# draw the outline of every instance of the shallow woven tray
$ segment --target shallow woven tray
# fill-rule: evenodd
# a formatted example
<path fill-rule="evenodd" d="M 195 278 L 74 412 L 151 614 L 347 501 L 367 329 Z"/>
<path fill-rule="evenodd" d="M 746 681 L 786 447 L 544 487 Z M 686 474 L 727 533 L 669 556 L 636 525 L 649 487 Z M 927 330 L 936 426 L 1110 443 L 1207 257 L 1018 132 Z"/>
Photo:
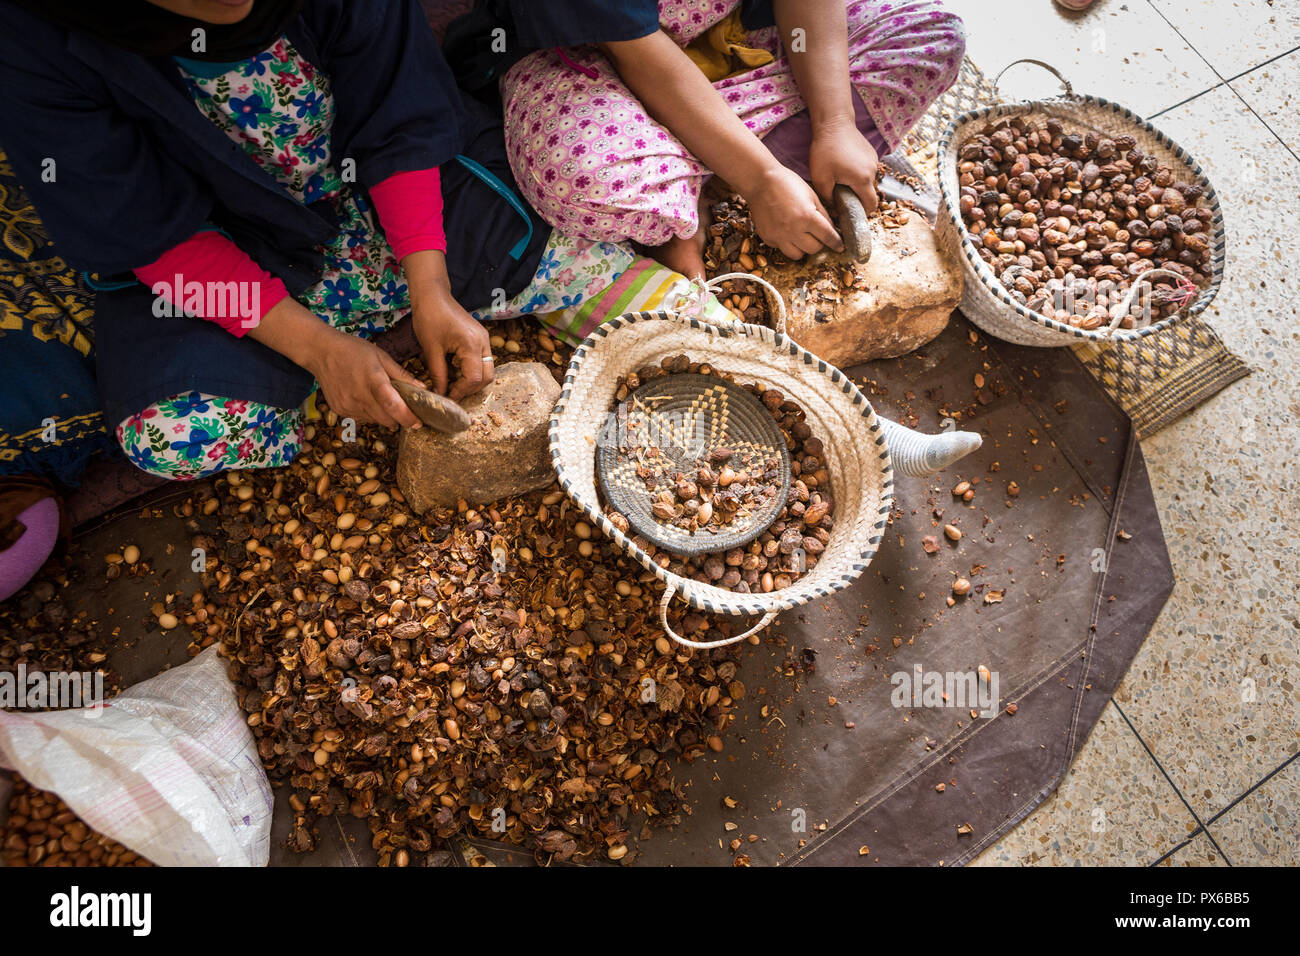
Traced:
<path fill-rule="evenodd" d="M 640 386 L 620 406 L 596 449 L 596 475 L 605 500 L 628 519 L 632 529 L 655 545 L 686 556 L 724 551 L 749 544 L 771 525 L 782 509 L 790 488 L 790 456 L 777 422 L 760 401 L 744 388 L 716 376 L 685 373 L 654 379 Z M 754 455 L 776 462 L 777 493 L 743 520 L 738 519 L 714 531 L 692 532 L 657 520 L 651 511 L 654 498 L 636 471 L 639 464 L 633 440 L 650 429 L 661 458 L 666 457 L 692 478 L 701 463 L 700 457 L 723 445 L 746 457 Z"/>

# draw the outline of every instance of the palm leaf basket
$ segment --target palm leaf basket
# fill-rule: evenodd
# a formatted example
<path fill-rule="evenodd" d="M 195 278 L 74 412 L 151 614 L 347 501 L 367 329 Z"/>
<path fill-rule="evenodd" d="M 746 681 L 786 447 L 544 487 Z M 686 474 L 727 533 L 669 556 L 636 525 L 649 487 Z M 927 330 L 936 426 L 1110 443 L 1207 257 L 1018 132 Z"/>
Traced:
<path fill-rule="evenodd" d="M 877 416 L 869 400 L 840 370 L 802 348 L 785 334 L 785 307 L 778 292 L 763 280 L 747 274 L 718 276 L 707 285 L 711 288 L 733 277 L 762 283 L 772 297 L 777 329 L 736 322 L 721 326 L 702 319 L 698 298 L 691 308 L 680 301 L 661 311 L 631 313 L 605 322 L 587 337 L 575 351 L 549 425 L 550 454 L 561 486 L 603 534 L 666 585 L 660 604 L 660 622 L 666 634 L 692 648 L 711 648 L 743 640 L 767 626 L 781 610 L 797 607 L 847 587 L 864 572 L 881 542 L 894 497 L 894 452 L 902 474 L 932 474 L 954 458 L 980 446 L 979 435 L 955 432 L 954 444 L 961 446 L 943 461 L 924 436 Z M 647 551 L 613 525 L 601 509 L 596 470 L 598 443 L 614 406 L 618 377 L 679 352 L 735 376 L 739 382 L 757 382 L 797 398 L 815 435 L 822 438 L 835 508 L 835 528 L 816 564 L 789 587 L 766 593 L 739 593 L 689 579 L 661 567 Z M 726 640 L 693 642 L 672 631 L 666 611 L 678 593 L 694 608 L 711 613 L 763 616 L 755 626 Z"/>
<path fill-rule="evenodd" d="M 1167 329 L 1185 317 L 1203 312 L 1214 298 L 1223 280 L 1225 261 L 1225 230 L 1219 198 L 1202 169 L 1184 149 L 1141 117 L 1121 105 L 1099 97 L 1074 93 L 1070 83 L 1048 64 L 1028 58 L 1011 63 L 1032 63 L 1051 71 L 1063 84 L 1065 92 L 1056 98 L 999 104 L 968 111 L 952 119 L 941 139 L 938 151 L 938 173 L 943 205 L 936 226 L 945 245 L 960 247 L 966 283 L 960 309 L 969 319 L 991 335 L 1021 345 L 1051 347 L 1074 345 L 1081 341 L 1110 342 L 1139 339 Z M 1072 130 L 1112 137 L 1132 135 L 1141 149 L 1174 170 L 1177 178 L 1203 187 L 1203 202 L 1213 211 L 1210 225 L 1211 281 L 1190 304 L 1158 322 L 1128 330 L 1117 327 L 1119 315 L 1110 326 L 1086 331 L 1027 309 L 1019 293 L 1010 293 L 979 254 L 962 221 L 959 205 L 958 159 L 961 149 L 989 123 L 1005 117 L 1024 117 L 1040 123 L 1055 117 Z"/>

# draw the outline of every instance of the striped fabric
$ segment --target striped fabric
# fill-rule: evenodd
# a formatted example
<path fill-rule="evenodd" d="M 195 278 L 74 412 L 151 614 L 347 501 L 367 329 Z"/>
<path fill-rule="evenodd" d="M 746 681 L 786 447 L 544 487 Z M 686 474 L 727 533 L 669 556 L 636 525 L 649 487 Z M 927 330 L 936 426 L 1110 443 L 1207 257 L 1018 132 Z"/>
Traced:
<path fill-rule="evenodd" d="M 601 293 L 572 308 L 538 317 L 543 326 L 565 344 L 575 347 L 601 324 L 611 318 L 635 312 L 654 311 L 672 295 L 688 293 L 691 284 L 687 278 L 652 259 L 639 256 L 616 280 Z M 709 294 L 704 304 L 704 317 L 715 322 L 727 322 L 734 319 L 734 315 Z"/>

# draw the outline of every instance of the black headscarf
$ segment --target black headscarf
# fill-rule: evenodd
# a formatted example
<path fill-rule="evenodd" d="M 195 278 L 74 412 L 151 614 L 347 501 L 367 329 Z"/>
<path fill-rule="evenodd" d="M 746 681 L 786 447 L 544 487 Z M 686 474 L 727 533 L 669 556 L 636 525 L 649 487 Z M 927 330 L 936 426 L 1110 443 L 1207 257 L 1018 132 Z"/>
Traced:
<path fill-rule="evenodd" d="M 6 0 L 66 29 L 87 34 L 108 44 L 147 56 L 175 56 L 218 62 L 231 62 L 249 58 L 265 50 L 279 37 L 298 14 L 305 0 L 254 0 L 253 8 L 242 21 L 229 25 L 216 25 L 178 15 L 142 0 Z M 197 27 L 205 30 L 205 50 L 193 50 L 193 32 Z"/>

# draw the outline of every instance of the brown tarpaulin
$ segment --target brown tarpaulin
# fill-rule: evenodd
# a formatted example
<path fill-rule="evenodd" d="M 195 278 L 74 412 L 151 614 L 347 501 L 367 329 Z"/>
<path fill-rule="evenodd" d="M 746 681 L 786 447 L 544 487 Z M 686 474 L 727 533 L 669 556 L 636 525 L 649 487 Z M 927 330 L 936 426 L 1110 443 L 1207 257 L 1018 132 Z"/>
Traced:
<path fill-rule="evenodd" d="M 940 409 L 965 411 L 960 427 L 977 429 L 986 440 L 981 451 L 933 479 L 898 479 L 896 512 L 879 553 L 859 583 L 831 600 L 786 613 L 745 657 L 738 677 L 748 689 L 721 753 L 680 768 L 690 811 L 675 829 L 661 829 L 635 846 L 637 865 L 730 865 L 738 852 L 757 865 L 955 865 L 971 859 L 1034 809 L 1059 783 L 1172 590 L 1172 573 L 1144 463 L 1127 419 L 1067 349 L 1025 349 L 979 335 L 958 315 L 941 338 L 912 354 L 851 370 L 881 413 L 929 432 L 941 428 Z M 971 719 L 969 708 L 895 708 L 891 675 L 917 667 L 929 672 L 996 671 L 1000 694 L 995 717 Z M 375 862 L 363 822 L 322 820 L 320 850 L 303 858 L 282 849 L 287 806 L 280 806 L 272 861 L 281 865 L 366 865 Z M 476 840 L 473 845 L 498 865 L 532 865 L 530 853 Z M 944 601 L 957 575 L 971 579 L 973 592 L 950 609 Z M 957 481 L 979 477 L 971 508 L 949 493 Z M 965 531 L 956 547 L 943 538 L 942 525 L 952 521 Z M 926 555 L 921 538 L 938 535 L 939 553 Z M 1001 603 L 983 603 L 989 589 L 1005 591 Z M 1020 486 L 1016 497 L 1006 495 L 1009 480 Z"/>

